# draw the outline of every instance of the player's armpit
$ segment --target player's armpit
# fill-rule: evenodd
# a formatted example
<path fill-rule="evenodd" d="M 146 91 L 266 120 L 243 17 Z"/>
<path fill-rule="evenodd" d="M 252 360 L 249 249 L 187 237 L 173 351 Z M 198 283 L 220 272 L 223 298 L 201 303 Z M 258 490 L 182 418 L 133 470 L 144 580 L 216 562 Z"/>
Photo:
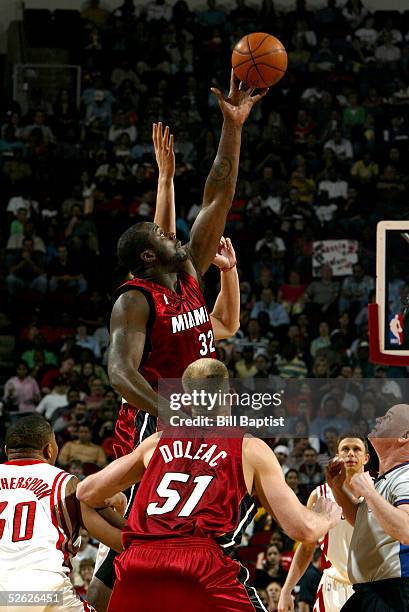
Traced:
<path fill-rule="evenodd" d="M 121 295 L 115 303 L 112 312 L 110 324 L 110 343 L 108 355 L 108 371 L 111 384 L 115 389 L 129 404 L 156 416 L 158 405 L 158 396 L 148 383 L 138 371 L 142 358 L 145 346 L 146 330 L 150 314 L 149 303 L 141 291 L 131 290 Z"/>

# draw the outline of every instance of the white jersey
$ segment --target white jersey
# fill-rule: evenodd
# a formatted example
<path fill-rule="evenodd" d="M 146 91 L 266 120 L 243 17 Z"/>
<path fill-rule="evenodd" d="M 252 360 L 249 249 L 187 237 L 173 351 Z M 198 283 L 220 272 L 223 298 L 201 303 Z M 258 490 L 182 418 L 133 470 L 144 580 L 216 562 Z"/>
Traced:
<path fill-rule="evenodd" d="M 319 541 L 320 547 L 330 565 L 324 570 L 327 575 L 341 582 L 349 584 L 348 571 L 348 556 L 353 530 L 353 528 L 343 517 L 342 520 L 325 535 L 323 539 Z M 318 497 L 324 497 L 336 502 L 331 489 L 326 483 L 317 487 L 315 491 Z"/>
<path fill-rule="evenodd" d="M 66 575 L 70 570 L 70 558 L 77 550 L 73 544 L 73 538 L 79 540 L 73 529 L 66 505 L 66 487 L 72 475 L 43 461 L 26 459 L 10 461 L 0 465 L 0 578 L 18 572 L 38 570 Z"/>

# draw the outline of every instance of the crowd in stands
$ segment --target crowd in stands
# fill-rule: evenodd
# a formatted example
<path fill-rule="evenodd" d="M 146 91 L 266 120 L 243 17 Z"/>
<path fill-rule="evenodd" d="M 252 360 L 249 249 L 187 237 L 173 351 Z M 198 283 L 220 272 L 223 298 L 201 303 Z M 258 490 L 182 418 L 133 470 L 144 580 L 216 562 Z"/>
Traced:
<path fill-rule="evenodd" d="M 303 502 L 324 477 L 323 466 L 335 452 L 337 433 L 346 428 L 365 435 L 390 398 L 399 399 L 403 391 L 393 377 L 407 378 L 407 369 L 376 367 L 369 362 L 367 304 L 374 299 L 375 255 L 375 228 L 378 220 L 408 218 L 409 20 L 388 13 L 382 18 L 371 13 L 360 0 L 350 0 L 340 8 L 334 0 L 314 12 L 304 0 L 288 11 L 277 10 L 272 0 L 254 6 L 245 0 L 237 0 L 231 10 L 212 0 L 200 11 L 192 11 L 185 0 L 179 0 L 171 7 L 163 0 L 139 4 L 127 0 L 111 13 L 96 0 L 90 0 L 82 12 L 75 59 L 83 69 L 81 104 L 77 107 L 73 91 L 60 90 L 54 99 L 45 99 L 41 89 L 33 89 L 26 108 L 11 99 L 1 101 L 0 166 L 0 286 L 3 308 L 12 320 L 16 334 L 16 372 L 4 383 L 2 424 L 35 409 L 52 421 L 60 446 L 59 464 L 81 478 L 113 459 L 112 443 L 119 398 L 110 387 L 106 371 L 108 296 L 127 271 L 117 270 L 115 251 L 117 238 L 131 223 L 153 219 L 157 174 L 151 139 L 152 122 L 163 121 L 175 135 L 177 232 L 183 242 L 200 207 L 204 184 L 216 152 L 222 117 L 209 87 L 215 84 L 227 88 L 231 48 L 246 32 L 267 31 L 280 38 L 288 52 L 288 72 L 254 110 L 244 128 L 238 184 L 226 231 L 237 251 L 241 290 L 241 328 L 234 338 L 219 343 L 218 355 L 246 388 L 259 378 L 272 387 L 276 378 L 301 380 L 293 420 L 294 440 L 282 439 L 275 450 L 288 483 Z M 240 554 L 253 570 L 254 585 L 273 612 L 294 546 L 275 526 L 271 518 L 261 508 Z M 314 241 L 346 238 L 358 241 L 358 258 L 349 275 L 337 277 L 326 262 L 313 277 L 312 258 Z M 73 572 L 80 593 L 86 593 L 96 549 L 85 538 Z M 397 258 L 389 287 L 390 302 L 398 305 L 408 283 L 407 266 Z M 343 380 L 347 386 L 342 392 L 326 386 L 318 405 L 301 382 L 305 378 Z M 318 554 L 301 589 L 301 598 L 311 602 L 319 569 Z M 217 291 L 218 273 L 212 269 L 204 280 L 210 306 Z"/>

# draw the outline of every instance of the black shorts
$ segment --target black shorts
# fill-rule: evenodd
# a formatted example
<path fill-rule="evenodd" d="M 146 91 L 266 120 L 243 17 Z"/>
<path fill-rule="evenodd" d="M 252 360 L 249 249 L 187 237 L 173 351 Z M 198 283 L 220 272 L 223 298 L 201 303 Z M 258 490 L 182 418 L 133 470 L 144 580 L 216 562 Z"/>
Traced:
<path fill-rule="evenodd" d="M 409 578 L 396 578 L 361 584 L 357 584 L 353 585 L 354 593 L 342 608 L 342 612 L 409 612 Z"/>
<path fill-rule="evenodd" d="M 115 572 L 114 563 L 116 556 L 119 554 L 111 548 L 95 573 L 95 577 L 99 579 L 106 587 L 112 590 L 116 579 Z M 139 483 L 124 492 L 128 499 L 128 505 L 125 514 L 125 518 L 128 517 L 137 491 Z"/>

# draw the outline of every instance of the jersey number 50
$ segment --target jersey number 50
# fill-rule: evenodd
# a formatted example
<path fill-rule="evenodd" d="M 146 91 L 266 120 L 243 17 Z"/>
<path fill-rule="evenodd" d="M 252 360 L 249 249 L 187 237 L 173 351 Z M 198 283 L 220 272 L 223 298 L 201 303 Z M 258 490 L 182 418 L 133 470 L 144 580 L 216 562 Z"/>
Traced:
<path fill-rule="evenodd" d="M 156 502 L 150 503 L 147 508 L 147 515 L 162 515 L 173 511 L 180 502 L 184 500 L 177 490 L 169 488 L 171 481 L 186 483 L 191 479 L 191 475 L 183 473 L 169 472 L 164 474 L 162 479 L 156 490 L 159 497 L 166 499 L 165 503 L 161 506 Z M 206 475 L 201 476 L 196 476 L 193 480 L 195 486 L 192 492 L 185 502 L 177 516 L 186 517 L 190 515 L 199 502 L 214 476 Z"/>

